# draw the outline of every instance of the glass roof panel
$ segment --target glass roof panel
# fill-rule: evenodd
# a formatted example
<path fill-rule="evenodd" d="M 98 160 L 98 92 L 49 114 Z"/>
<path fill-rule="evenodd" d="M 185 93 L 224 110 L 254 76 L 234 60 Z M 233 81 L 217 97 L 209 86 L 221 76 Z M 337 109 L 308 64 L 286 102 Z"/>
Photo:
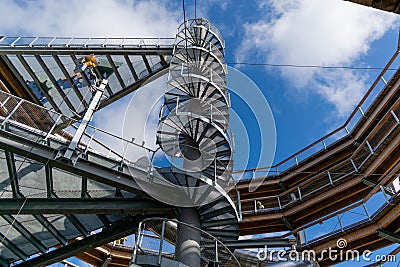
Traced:
<path fill-rule="evenodd" d="M 52 56 L 43 55 L 42 58 L 46 65 L 49 69 L 52 74 L 58 85 L 63 91 L 78 113 L 83 112 L 85 107 L 81 104 L 79 99 L 75 92 L 61 70 Z M 79 107 L 79 109 L 76 108 Z"/>

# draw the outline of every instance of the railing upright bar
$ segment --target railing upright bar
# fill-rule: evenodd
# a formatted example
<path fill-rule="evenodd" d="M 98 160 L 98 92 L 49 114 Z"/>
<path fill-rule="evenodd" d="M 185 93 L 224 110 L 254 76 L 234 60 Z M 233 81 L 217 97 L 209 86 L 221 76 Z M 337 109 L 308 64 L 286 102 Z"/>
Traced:
<path fill-rule="evenodd" d="M 165 226 L 166 222 L 164 219 L 162 222 L 162 226 L 160 240 L 159 250 L 158 261 L 158 265 L 161 265 L 162 257 L 163 243 L 165 231 Z"/>
<path fill-rule="evenodd" d="M 47 140 L 51 134 L 52 132 L 55 128 L 62 117 L 62 116 L 63 115 L 59 114 L 56 120 L 52 126 L 51 128 L 46 135 L 46 138 L 45 136 L 44 141 L 48 141 Z"/>
<path fill-rule="evenodd" d="M 24 101 L 25 100 L 21 99 L 20 100 L 18 103 L 10 113 L 9 113 L 1 124 L 1 127 L 3 127 L 11 117 L 14 114 Z"/>

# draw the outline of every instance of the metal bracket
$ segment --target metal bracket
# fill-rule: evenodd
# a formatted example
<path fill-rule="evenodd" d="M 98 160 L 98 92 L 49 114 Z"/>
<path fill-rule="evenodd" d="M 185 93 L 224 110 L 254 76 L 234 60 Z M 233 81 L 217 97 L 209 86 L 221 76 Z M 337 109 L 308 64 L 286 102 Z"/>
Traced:
<path fill-rule="evenodd" d="M 69 145 L 64 152 L 64 154 L 60 150 L 56 157 L 62 157 L 67 159 L 71 159 L 72 163 L 75 165 L 78 159 L 78 155 L 76 149 L 89 123 L 92 119 L 93 115 L 97 108 L 102 96 L 103 96 L 106 87 L 108 83 L 107 79 L 103 79 L 98 87 L 96 86 L 92 86 L 95 90 L 95 94 L 91 101 L 90 100 L 89 106 L 85 113 L 77 130 L 75 133 L 73 138 Z"/>

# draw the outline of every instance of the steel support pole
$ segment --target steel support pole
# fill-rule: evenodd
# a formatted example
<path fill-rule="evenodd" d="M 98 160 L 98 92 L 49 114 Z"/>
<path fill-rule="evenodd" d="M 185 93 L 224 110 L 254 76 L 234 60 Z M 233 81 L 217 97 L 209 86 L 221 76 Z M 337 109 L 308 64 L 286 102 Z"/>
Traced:
<path fill-rule="evenodd" d="M 182 224 L 178 224 L 177 238 L 177 242 L 175 250 L 176 259 L 183 264 L 192 267 L 200 267 L 200 247 L 201 233 L 199 230 L 187 226 Z M 188 224 L 200 229 L 201 227 L 200 222 L 200 218 L 198 214 L 197 209 L 192 207 L 186 207 L 180 209 L 180 221 L 184 223 Z"/>

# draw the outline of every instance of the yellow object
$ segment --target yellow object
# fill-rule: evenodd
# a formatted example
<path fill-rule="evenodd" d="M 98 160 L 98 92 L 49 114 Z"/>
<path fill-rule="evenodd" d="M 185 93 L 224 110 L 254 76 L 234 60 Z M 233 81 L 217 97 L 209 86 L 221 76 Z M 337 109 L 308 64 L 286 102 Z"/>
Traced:
<path fill-rule="evenodd" d="M 91 55 L 86 55 L 88 56 L 84 57 L 84 61 L 83 63 L 85 63 L 89 68 L 89 66 L 96 67 L 97 63 L 97 60 L 95 56 L 93 55 L 95 54 L 89 54 Z"/>
<path fill-rule="evenodd" d="M 118 239 L 114 242 L 118 245 L 123 245 L 124 243 L 127 239 L 126 237 L 124 237 L 122 238 Z"/>

